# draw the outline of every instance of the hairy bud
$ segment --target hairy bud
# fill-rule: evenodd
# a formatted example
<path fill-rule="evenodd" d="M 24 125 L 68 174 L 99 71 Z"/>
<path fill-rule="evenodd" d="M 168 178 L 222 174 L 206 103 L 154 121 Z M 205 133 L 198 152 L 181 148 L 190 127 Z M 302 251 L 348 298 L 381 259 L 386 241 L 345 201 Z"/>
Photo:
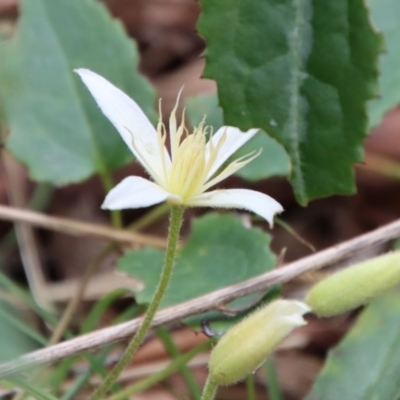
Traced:
<path fill-rule="evenodd" d="M 221 339 L 215 347 L 212 352 L 209 363 L 210 376 L 212 380 L 220 385 L 229 385 L 243 379 L 261 365 L 269 353 L 294 329 L 299 326 L 307 324 L 301 316 L 311 310 L 307 305 L 298 301 L 284 300 L 276 300 L 257 310 L 229 330 Z"/>
<path fill-rule="evenodd" d="M 328 317 L 340 314 L 366 304 L 374 298 L 387 291 L 400 283 L 400 252 L 392 252 L 355 265 L 334 274 L 315 285 L 308 293 L 305 301 L 319 317 Z"/>

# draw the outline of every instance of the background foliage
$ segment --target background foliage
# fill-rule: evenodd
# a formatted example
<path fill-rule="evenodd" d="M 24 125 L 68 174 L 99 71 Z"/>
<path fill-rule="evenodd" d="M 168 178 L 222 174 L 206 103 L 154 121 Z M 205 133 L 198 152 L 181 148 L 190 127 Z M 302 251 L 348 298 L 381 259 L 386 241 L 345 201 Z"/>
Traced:
<path fill-rule="evenodd" d="M 217 129 L 224 124 L 237 126 L 244 130 L 257 126 L 261 130 L 235 157 L 262 148 L 262 155 L 237 173 L 247 186 L 257 185 L 264 190 L 264 180 L 273 177 L 287 177 L 300 204 L 305 206 L 311 200 L 336 194 L 355 193 L 354 165 L 363 161 L 363 143 L 370 129 L 379 125 L 385 113 L 400 102 L 400 4 L 398 0 L 233 0 L 229 2 L 201 0 L 202 11 L 197 27 L 206 44 L 204 77 L 216 81 L 218 92 L 185 98 L 189 123 L 196 126 L 206 113 L 208 124 Z M 106 77 L 137 101 L 152 121 L 156 121 L 156 95 L 152 84 L 138 71 L 139 53 L 135 43 L 101 3 L 94 0 L 21 0 L 17 25 L 12 35 L 0 32 L 0 120 L 7 149 L 25 166 L 32 180 L 58 186 L 82 182 L 80 197 L 90 196 L 84 182 L 91 176 L 100 176 L 106 188 L 111 186 L 111 173 L 134 160 L 127 148 L 74 73 L 73 68 L 89 68 Z M 200 217 L 190 214 L 193 221 L 177 262 L 175 276 L 162 306 L 175 304 L 271 270 L 277 261 L 270 247 L 271 238 L 258 227 L 245 227 L 245 220 L 236 216 L 211 214 Z M 330 354 L 307 399 L 394 399 L 399 397 L 398 369 L 400 357 L 398 353 L 399 295 L 394 292 L 377 300 L 364 311 L 353 328 Z M 0 336 L 3 341 L 0 362 L 46 344 L 48 330 L 35 328 L 17 312 L 5 295 L 0 306 Z M 135 316 L 150 299 L 157 281 L 164 252 L 148 247 L 127 251 L 117 262 L 117 269 L 142 281 L 146 288 L 134 296 L 137 303 L 113 320 L 122 321 Z M 112 303 L 126 295 L 127 290 L 118 290 L 108 294 L 95 305 L 78 331 L 82 333 L 95 329 Z M 93 370 L 104 375 L 103 361 L 111 349 L 107 348 L 97 355 L 84 355 L 91 369 L 81 375 L 63 395 L 63 399 L 74 398 L 87 383 Z M 45 386 L 59 392 L 77 358 L 68 359 L 52 370 Z M 49 327 L 57 324 L 59 312 L 46 310 L 24 295 L 24 301 Z M 19 289 L 9 283 L 0 292 L 20 295 Z M 357 231 L 346 225 L 347 232 L 340 240 Z M 329 223 L 322 236 L 330 236 Z M 75 334 L 69 330 L 64 336 L 70 338 Z M 367 219 L 362 228 L 372 225 Z M 68 203 L 78 202 L 76 195 Z M 395 195 L 390 194 L 385 207 Z"/>

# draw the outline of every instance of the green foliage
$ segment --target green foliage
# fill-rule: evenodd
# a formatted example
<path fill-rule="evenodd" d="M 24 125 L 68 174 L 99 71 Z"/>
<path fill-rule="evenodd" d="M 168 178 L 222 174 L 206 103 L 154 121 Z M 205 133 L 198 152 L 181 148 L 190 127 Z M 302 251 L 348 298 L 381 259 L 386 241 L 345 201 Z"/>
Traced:
<path fill-rule="evenodd" d="M 262 154 L 237 174 L 249 181 L 276 176 L 289 176 L 298 200 L 303 205 L 312 199 L 336 193 L 348 194 L 354 192 L 353 165 L 362 159 L 362 143 L 368 128 L 378 124 L 384 113 L 400 102 L 400 5 L 398 0 L 368 0 L 376 26 L 385 33 L 387 52 L 381 56 L 380 98 L 366 103 L 377 95 L 378 69 L 375 63 L 382 48 L 382 39 L 369 24 L 369 15 L 363 0 L 237 0 L 225 1 L 201 0 L 203 11 L 198 28 L 207 41 L 205 76 L 217 80 L 219 100 L 215 95 L 198 96 L 187 101 L 190 122 L 197 125 L 206 113 L 208 123 L 217 129 L 224 124 L 237 126 L 243 130 L 258 126 L 261 132 L 235 154 L 237 158 L 262 147 Z M 12 37 L 0 36 L 0 122 L 6 121 L 9 127 L 8 148 L 27 167 L 32 178 L 58 185 L 81 181 L 95 173 L 105 175 L 129 161 L 132 156 L 115 130 L 100 111 L 82 83 L 73 72 L 73 68 L 88 68 L 104 76 L 137 101 L 148 115 L 153 118 L 154 93 L 149 85 L 137 72 L 138 56 L 134 43 L 127 37 L 119 23 L 113 20 L 100 2 L 95 0 L 21 0 L 17 34 Z M 397 372 L 400 367 L 400 324 L 398 316 L 400 295 L 394 292 L 372 303 L 346 338 L 331 354 L 308 399 L 392 400 L 400 397 Z M 238 217 L 210 214 L 193 222 L 193 230 L 178 256 L 172 281 L 161 306 L 169 306 L 258 275 L 272 269 L 276 260 L 269 247 L 270 237 L 257 228 L 246 228 Z M 25 352 L 46 344 L 46 338 L 34 330 L 8 305 L 0 303 L 0 362 L 14 358 Z M 149 303 L 158 281 L 164 256 L 164 252 L 148 249 L 130 252 L 120 259 L 118 269 L 142 280 L 146 288 L 135 297 L 140 305 Z M 110 350 L 107 346 L 98 356 L 83 354 L 91 368 L 76 379 L 63 398 L 74 398 L 89 379 L 93 371 L 104 377 L 103 362 Z M 0 282 L 39 314 L 51 326 L 57 325 L 57 318 L 37 305 L 34 299 L 0 274 Z M 108 295 L 96 305 L 82 326 L 83 332 L 94 328 L 109 305 L 123 293 L 119 291 Z M 72 358 L 58 365 L 47 381 L 47 386 L 58 389 L 64 381 L 76 359 Z M 233 320 L 221 320 L 221 313 L 214 311 L 190 318 L 188 322 L 198 326 L 206 318 L 211 320 L 211 329 L 224 330 Z M 232 307 L 253 306 L 254 296 L 236 300 Z M 48 398 L 22 381 L 17 383 L 34 396 Z M 278 289 L 269 291 L 263 299 L 275 296 Z M 248 310 L 241 311 L 234 317 L 239 320 Z M 139 309 L 128 309 L 130 316 Z M 74 334 L 67 332 L 64 337 L 71 338 Z"/>
<path fill-rule="evenodd" d="M 236 152 L 233 158 L 237 158 L 262 149 L 262 153 L 258 157 L 236 173 L 240 177 L 249 181 L 254 181 L 271 177 L 272 176 L 288 176 L 290 171 L 290 162 L 286 152 L 280 144 L 263 132 L 259 132 L 258 134 Z M 206 114 L 206 124 L 214 127 L 214 132 L 223 125 L 223 114 L 221 109 L 218 105 L 218 99 L 216 95 L 202 95 L 186 99 L 186 103 L 189 120 L 193 125 L 198 125 Z"/>
<path fill-rule="evenodd" d="M 1 340 L 0 347 L 0 362 L 3 362 L 14 359 L 21 355 L 37 348 L 39 343 L 43 345 L 41 336 L 38 334 L 27 325 L 16 310 L 3 302 L 0 302 L 0 336 Z"/>
<path fill-rule="evenodd" d="M 336 193 L 349 194 L 355 191 L 352 166 L 362 158 L 362 142 L 367 130 L 366 101 L 377 94 L 377 72 L 376 61 L 382 46 L 382 39 L 370 26 L 368 12 L 362 0 L 313 1 L 263 0 L 240 0 L 224 2 L 201 0 L 203 11 L 197 28 L 207 43 L 205 77 L 217 80 L 220 104 L 223 109 L 225 124 L 236 126 L 244 130 L 254 127 L 260 127 L 282 144 L 289 154 L 292 164 L 291 182 L 298 200 L 303 205 L 312 199 Z"/>
<path fill-rule="evenodd" d="M 214 132 L 220 128 L 223 124 L 223 113 L 221 109 L 218 104 L 218 97 L 214 94 L 201 94 L 201 95 L 186 98 L 185 101 L 186 111 L 188 115 L 189 121 L 193 126 L 198 126 L 205 116 L 206 118 L 206 125 L 213 127 Z"/>
<path fill-rule="evenodd" d="M 394 291 L 374 301 L 361 315 L 358 321 L 339 346 L 332 350 L 322 371 L 318 377 L 307 400 L 335 400 L 339 399 L 366 400 L 376 399 L 383 400 L 391 400 L 398 399 L 400 395 L 400 389 L 398 372 L 400 368 L 400 320 L 399 316 L 400 302 L 400 292 Z"/>
<path fill-rule="evenodd" d="M 374 23 L 385 35 L 386 50 L 380 59 L 380 75 L 379 79 L 380 89 L 380 97 L 371 101 L 369 104 L 370 128 L 379 125 L 384 114 L 396 105 L 400 103 L 400 11 L 400 2 L 397 0 L 388 0 L 384 1 L 378 0 L 368 0 L 367 2 L 371 9 L 372 18 Z"/>
<path fill-rule="evenodd" d="M 238 150 L 235 154 L 235 159 L 246 155 L 254 151 L 262 150 L 260 155 L 235 174 L 249 181 L 255 181 L 275 176 L 288 176 L 290 172 L 290 161 L 288 156 L 282 146 L 273 139 L 260 130 L 248 143 L 247 143 Z"/>
<path fill-rule="evenodd" d="M 162 303 L 163 307 L 186 301 L 190 299 L 255 276 L 272 269 L 275 264 L 275 257 L 269 248 L 270 236 L 255 228 L 246 228 L 239 219 L 229 215 L 208 214 L 207 216 L 197 219 L 193 224 L 192 232 L 181 251 L 176 263 L 170 285 Z M 149 303 L 159 278 L 163 261 L 164 253 L 154 249 L 148 248 L 142 250 L 129 252 L 120 259 L 117 267 L 119 271 L 128 273 L 143 281 L 145 285 L 144 290 L 136 295 L 136 300 L 140 303 Z"/>
<path fill-rule="evenodd" d="M 32 397 L 29 398 L 44 400 L 59 400 L 55 397 L 45 391 L 41 389 L 42 388 L 36 384 L 38 383 L 33 383 L 21 377 L 12 377 L 10 380 L 14 385 L 23 389 L 24 391 L 32 396 Z"/>
<path fill-rule="evenodd" d="M 115 130 L 106 118 L 102 116 L 87 90 L 73 71 L 74 67 L 88 68 L 104 76 L 129 94 L 151 115 L 154 97 L 151 88 L 135 70 L 138 62 L 138 56 L 134 44 L 127 37 L 119 23 L 112 20 L 103 5 L 93 0 L 21 0 L 21 16 L 16 36 L 1 46 L 0 90 L 10 131 L 8 147 L 19 160 L 28 166 L 31 178 L 59 185 L 83 180 L 94 173 L 104 173 L 125 164 L 131 158 L 131 154 Z"/>

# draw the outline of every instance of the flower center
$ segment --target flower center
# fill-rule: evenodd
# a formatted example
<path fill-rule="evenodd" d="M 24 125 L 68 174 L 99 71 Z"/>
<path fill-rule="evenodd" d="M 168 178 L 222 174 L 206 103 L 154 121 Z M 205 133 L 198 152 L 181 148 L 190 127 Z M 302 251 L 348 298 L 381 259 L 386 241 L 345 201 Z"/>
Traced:
<path fill-rule="evenodd" d="M 184 200 L 202 193 L 207 173 L 206 150 L 206 139 L 201 125 L 194 133 L 186 136 L 181 143 L 175 143 L 176 148 L 173 154 L 172 163 L 170 173 L 168 179 L 168 191 L 178 195 Z"/>

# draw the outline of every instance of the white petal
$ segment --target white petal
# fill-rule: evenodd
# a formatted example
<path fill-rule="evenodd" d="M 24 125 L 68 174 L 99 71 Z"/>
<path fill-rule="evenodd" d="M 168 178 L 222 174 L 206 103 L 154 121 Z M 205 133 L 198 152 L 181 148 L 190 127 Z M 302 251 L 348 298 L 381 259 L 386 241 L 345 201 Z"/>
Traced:
<path fill-rule="evenodd" d="M 297 312 L 296 311 L 302 314 L 305 314 L 310 312 L 311 311 L 311 307 L 307 304 L 301 301 L 293 300 L 291 300 L 293 307 L 293 312 Z"/>
<path fill-rule="evenodd" d="M 76 69 L 75 72 L 77 72 L 89 90 L 104 114 L 116 128 L 124 141 L 136 157 L 152 176 L 160 173 L 161 165 L 161 160 L 157 132 L 136 102 L 119 89 L 104 78 L 97 74 L 87 69 Z M 163 149 L 168 161 L 169 157 L 167 150 Z M 134 139 L 136 150 L 132 145 L 132 139 Z"/>
<path fill-rule="evenodd" d="M 241 147 L 257 133 L 260 129 L 250 129 L 249 131 L 245 132 L 240 131 L 238 128 L 226 126 L 223 126 L 214 134 L 207 145 L 206 151 L 209 155 L 210 149 L 210 143 L 215 147 L 226 131 L 226 139 L 224 143 L 219 151 L 217 158 L 214 163 L 207 177 L 207 179 L 211 177 L 225 161 Z"/>
<path fill-rule="evenodd" d="M 256 191 L 243 189 L 230 189 L 228 190 L 218 190 L 207 192 L 186 201 L 185 204 L 192 206 L 198 206 L 245 209 L 251 211 L 267 220 L 272 227 L 273 224 L 273 218 L 275 214 L 283 211 L 282 206 L 275 200 L 271 197 L 262 193 Z"/>
<path fill-rule="evenodd" d="M 132 176 L 124 179 L 108 193 L 102 205 L 103 209 L 117 210 L 122 209 L 131 209 L 151 206 L 166 200 L 171 195 L 162 188 L 156 184 L 148 180 L 141 177 Z"/>
<path fill-rule="evenodd" d="M 307 324 L 307 322 L 299 315 L 294 315 L 290 316 L 286 316 L 281 318 L 281 322 L 282 321 L 286 322 L 288 326 L 292 328 L 302 326 Z"/>

